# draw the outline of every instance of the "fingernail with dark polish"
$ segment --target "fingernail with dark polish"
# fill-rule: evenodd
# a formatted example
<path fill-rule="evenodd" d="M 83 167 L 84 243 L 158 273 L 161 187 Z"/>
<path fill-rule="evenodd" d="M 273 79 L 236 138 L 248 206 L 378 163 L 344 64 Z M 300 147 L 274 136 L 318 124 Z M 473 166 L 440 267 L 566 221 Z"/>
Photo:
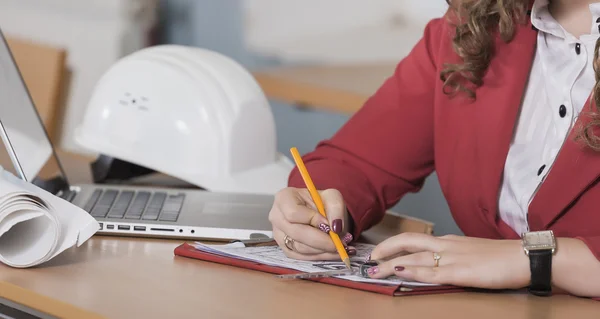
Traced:
<path fill-rule="evenodd" d="M 341 219 L 337 219 L 332 222 L 332 230 L 339 235 L 342 231 L 343 226 L 342 221 Z"/>
<path fill-rule="evenodd" d="M 349 248 L 348 250 L 347 248 L 347 251 L 349 255 L 356 255 L 357 251 L 357 250 L 353 248 Z"/>
<path fill-rule="evenodd" d="M 353 240 L 353 236 L 349 233 L 346 233 L 346 234 L 342 239 L 343 242 L 347 244 L 351 242 Z"/>
<path fill-rule="evenodd" d="M 406 268 L 402 266 L 396 266 L 394 269 L 399 272 L 404 270 Z"/>
<path fill-rule="evenodd" d="M 331 229 L 329 225 L 322 223 L 319 225 L 319 229 L 325 233 L 329 233 L 329 232 Z"/>
<path fill-rule="evenodd" d="M 379 272 L 379 271 L 378 267 L 372 267 L 368 269 L 367 272 L 370 275 L 374 275 Z"/>

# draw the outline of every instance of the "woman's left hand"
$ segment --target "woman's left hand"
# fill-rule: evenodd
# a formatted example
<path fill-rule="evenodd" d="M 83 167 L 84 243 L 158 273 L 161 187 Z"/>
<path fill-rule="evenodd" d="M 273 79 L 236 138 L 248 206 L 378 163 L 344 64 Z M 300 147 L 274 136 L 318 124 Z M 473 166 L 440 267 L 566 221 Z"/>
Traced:
<path fill-rule="evenodd" d="M 493 289 L 518 289 L 528 286 L 530 279 L 529 259 L 524 252 L 520 240 L 494 240 L 450 235 L 439 237 L 417 233 L 405 233 L 389 238 L 380 244 L 372 251 L 370 259 L 380 261 L 379 265 L 368 270 L 370 278 L 384 278 L 393 275 L 409 280 L 427 283 L 442 284 L 476 288 Z M 435 266 L 434 252 L 440 256 L 438 267 Z"/>

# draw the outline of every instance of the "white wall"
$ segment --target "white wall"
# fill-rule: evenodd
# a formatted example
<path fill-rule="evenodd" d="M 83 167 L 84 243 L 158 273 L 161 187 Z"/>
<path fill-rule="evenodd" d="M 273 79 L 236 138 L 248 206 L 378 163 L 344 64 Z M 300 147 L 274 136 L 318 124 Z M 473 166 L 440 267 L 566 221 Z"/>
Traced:
<path fill-rule="evenodd" d="M 431 19 L 443 15 L 447 8 L 445 0 L 325 0 L 284 1 L 280 0 L 244 0 L 246 42 L 250 50 L 262 54 L 274 56 L 286 62 L 307 61 L 315 61 L 332 64 L 379 61 L 384 60 L 395 61 L 406 55 L 422 35 L 425 24 Z"/>
<path fill-rule="evenodd" d="M 163 0 L 163 2 L 184 5 L 194 11 L 181 11 L 188 20 L 186 33 L 198 36 L 197 42 L 223 43 L 236 46 L 236 53 L 243 46 L 252 53 L 274 57 L 284 62 L 311 61 L 334 64 L 388 60 L 396 61 L 407 53 L 421 36 L 424 25 L 429 19 L 442 15 L 447 6 L 444 0 L 306 0 L 300 1 L 278 0 Z M 119 58 L 146 45 L 148 30 L 154 22 L 158 0 L 0 0 L 0 27 L 7 35 L 16 36 L 66 48 L 68 52 L 68 65 L 72 72 L 71 84 L 63 124 L 63 133 L 60 140 L 60 146 L 71 151 L 86 152 L 74 143 L 73 132 L 81 120 L 94 85 L 105 70 Z M 217 46 L 220 51 L 231 51 L 229 46 Z M 222 21 L 218 29 L 212 29 L 216 20 Z M 208 7 L 221 8 L 225 10 L 203 11 Z M 236 36 L 236 43 L 222 38 Z M 230 32 L 238 26 L 242 29 L 240 33 Z M 238 52 L 233 58 L 246 57 Z M 174 24 L 182 22 L 171 20 Z"/>
<path fill-rule="evenodd" d="M 64 48 L 68 51 L 67 63 L 72 75 L 62 128 L 63 132 L 59 143 L 62 148 L 75 152 L 88 153 L 75 144 L 73 137 L 74 129 L 81 121 L 91 93 L 97 81 L 107 68 L 119 58 L 146 45 L 147 41 L 147 29 L 154 23 L 156 0 L 0 0 L 0 27 L 7 36 L 14 36 Z"/>

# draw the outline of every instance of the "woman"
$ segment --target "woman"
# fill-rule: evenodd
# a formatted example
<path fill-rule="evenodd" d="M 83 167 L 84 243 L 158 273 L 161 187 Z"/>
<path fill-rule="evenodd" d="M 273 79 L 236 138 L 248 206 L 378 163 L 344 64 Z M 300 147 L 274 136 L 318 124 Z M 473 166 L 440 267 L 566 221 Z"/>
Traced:
<path fill-rule="evenodd" d="M 423 282 L 493 289 L 518 289 L 527 287 L 536 295 L 549 295 L 551 287 L 579 296 L 600 297 L 600 117 L 600 92 L 597 43 L 600 32 L 600 2 L 579 0 L 463 0 L 453 1 L 445 17 L 432 20 L 411 53 L 399 63 L 394 73 L 352 118 L 331 139 L 323 141 L 304 160 L 316 186 L 321 189 L 329 220 L 317 214 L 297 170 L 290 175 L 289 187 L 278 192 L 270 216 L 276 240 L 289 257 L 308 260 L 340 259 L 326 231 L 335 231 L 348 242 L 381 220 L 385 210 L 396 204 L 407 192 L 418 192 L 427 176 L 435 170 L 455 220 L 466 236 L 432 236 L 421 234 L 400 234 L 381 243 L 372 252 L 371 259 L 384 261 L 370 271 L 371 278 L 382 278 L 392 275 Z M 549 245 L 544 251 L 525 253 L 525 249 L 535 248 L 531 238 Z M 553 246 L 547 231 L 552 230 L 556 240 Z M 522 233 L 528 236 L 525 245 L 521 239 Z"/>

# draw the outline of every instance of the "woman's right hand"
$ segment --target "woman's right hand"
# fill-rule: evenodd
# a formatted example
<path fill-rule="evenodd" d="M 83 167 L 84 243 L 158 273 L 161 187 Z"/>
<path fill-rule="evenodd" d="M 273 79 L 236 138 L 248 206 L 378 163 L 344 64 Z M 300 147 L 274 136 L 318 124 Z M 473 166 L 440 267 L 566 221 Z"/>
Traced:
<path fill-rule="evenodd" d="M 353 247 L 346 246 L 352 241 L 352 235 L 347 232 L 349 217 L 341 193 L 334 189 L 319 191 L 328 218 L 323 217 L 318 211 L 307 189 L 288 187 L 276 193 L 274 204 L 269 214 L 269 219 L 272 224 L 274 238 L 287 257 L 302 260 L 335 260 L 340 258 L 328 232 L 333 231 L 337 233 L 344 244 L 349 255 L 357 254 Z M 286 234 L 289 239 L 286 246 Z"/>

